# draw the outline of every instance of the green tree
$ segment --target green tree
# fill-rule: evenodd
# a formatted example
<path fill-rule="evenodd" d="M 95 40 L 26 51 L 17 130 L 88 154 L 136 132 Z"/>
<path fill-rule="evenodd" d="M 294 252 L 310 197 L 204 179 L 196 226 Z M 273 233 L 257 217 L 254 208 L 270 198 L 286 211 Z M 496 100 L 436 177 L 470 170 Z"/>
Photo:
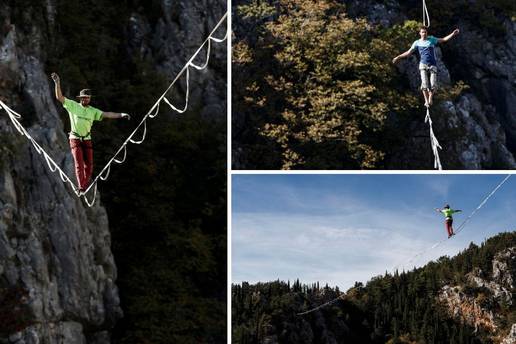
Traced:
<path fill-rule="evenodd" d="M 393 111 L 401 113 L 408 111 L 415 103 L 414 96 L 396 89 L 397 78 L 390 61 L 395 52 L 394 47 L 382 38 L 382 34 L 363 19 L 351 19 L 346 15 L 345 6 L 336 1 L 328 0 L 315 2 L 307 0 L 300 1 L 282 0 L 277 2 L 278 12 L 274 20 L 269 20 L 257 30 L 258 40 L 243 39 L 236 44 L 233 56 L 236 71 L 235 110 L 251 120 L 251 125 L 257 125 L 260 135 L 271 140 L 268 147 L 273 149 L 277 155 L 275 160 L 268 159 L 264 161 L 283 169 L 300 168 L 372 168 L 380 166 L 385 156 L 382 145 L 389 141 L 385 121 Z M 245 9 L 249 12 L 253 5 L 248 5 Z M 255 2 L 254 7 L 263 6 Z"/>

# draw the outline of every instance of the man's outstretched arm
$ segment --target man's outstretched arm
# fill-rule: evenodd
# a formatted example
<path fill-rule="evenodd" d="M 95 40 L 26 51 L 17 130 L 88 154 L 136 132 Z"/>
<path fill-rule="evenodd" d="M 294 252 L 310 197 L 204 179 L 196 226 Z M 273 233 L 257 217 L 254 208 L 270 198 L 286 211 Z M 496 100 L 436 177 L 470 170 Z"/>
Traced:
<path fill-rule="evenodd" d="M 62 103 L 64 103 L 65 98 L 62 93 L 60 83 L 60 79 L 57 73 L 52 73 L 51 76 L 55 84 L 55 93 L 56 99 Z"/>
<path fill-rule="evenodd" d="M 438 42 L 441 43 L 447 42 L 448 41 L 460 33 L 459 29 L 455 29 L 454 31 L 445 37 L 443 38 L 438 38 Z"/>
<path fill-rule="evenodd" d="M 394 63 L 396 63 L 400 58 L 404 58 L 410 56 L 414 50 L 410 49 L 409 50 L 395 57 L 392 61 Z"/>
<path fill-rule="evenodd" d="M 125 118 L 129 120 L 131 118 L 129 114 L 125 113 L 106 112 L 103 112 L 102 115 L 103 118 L 116 119 Z"/>

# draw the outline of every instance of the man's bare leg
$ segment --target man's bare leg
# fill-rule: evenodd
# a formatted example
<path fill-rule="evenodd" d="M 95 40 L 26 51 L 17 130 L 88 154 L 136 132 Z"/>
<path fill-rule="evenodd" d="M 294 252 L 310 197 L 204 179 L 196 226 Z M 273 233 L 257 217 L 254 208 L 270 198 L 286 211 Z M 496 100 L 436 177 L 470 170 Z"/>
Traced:
<path fill-rule="evenodd" d="M 429 91 L 428 94 L 428 104 L 431 105 L 432 105 L 433 101 L 433 96 L 434 92 L 433 91 Z"/>
<path fill-rule="evenodd" d="M 425 101 L 425 107 L 428 107 L 429 105 L 429 91 L 427 89 L 423 89 L 422 91 Z"/>

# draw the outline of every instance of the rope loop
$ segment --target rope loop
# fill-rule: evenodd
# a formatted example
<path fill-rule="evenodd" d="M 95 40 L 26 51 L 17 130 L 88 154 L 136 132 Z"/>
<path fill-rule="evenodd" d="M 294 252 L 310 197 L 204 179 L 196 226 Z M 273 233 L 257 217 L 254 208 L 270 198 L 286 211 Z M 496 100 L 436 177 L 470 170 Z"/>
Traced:
<path fill-rule="evenodd" d="M 426 0 L 422 0 L 423 14 L 423 25 L 428 28 L 430 27 L 430 18 L 428 10 L 426 4 Z"/>
<path fill-rule="evenodd" d="M 110 173 L 111 165 L 110 163 L 105 170 L 105 172 L 103 175 L 101 171 L 101 174 L 99 174 L 100 179 L 104 181 L 107 180 L 108 177 Z"/>
<path fill-rule="evenodd" d="M 95 181 L 95 183 L 91 185 L 90 186 L 82 195 L 87 205 L 87 206 L 91 208 L 94 205 L 97 193 L 97 184 Z M 91 201 L 88 200 L 87 195 L 92 186 L 93 185 L 93 190 L 94 188 L 93 195 Z"/>
<path fill-rule="evenodd" d="M 159 111 L 159 105 L 160 103 L 159 102 L 156 104 L 155 111 L 153 114 L 149 114 L 149 118 L 154 118 L 158 115 Z"/>
<path fill-rule="evenodd" d="M 132 138 L 135 132 L 129 137 L 129 142 L 133 143 L 134 144 L 141 144 L 145 139 L 147 130 L 146 121 L 142 121 L 144 130 L 143 131 L 142 138 L 139 140 L 135 140 Z"/>
<path fill-rule="evenodd" d="M 427 108 L 426 113 L 425 119 L 425 123 L 429 123 L 429 131 L 431 144 L 434 157 L 434 168 L 440 170 L 442 170 L 442 166 L 439 155 L 439 149 L 443 150 L 437 139 L 434 133 L 433 128 L 433 123 L 430 114 L 429 108 Z"/>
<path fill-rule="evenodd" d="M 199 66 L 193 63 L 193 62 L 194 61 L 190 62 L 190 65 L 198 70 L 202 70 L 206 68 L 209 62 L 210 57 L 211 45 L 211 39 L 210 39 L 206 42 L 207 46 L 207 52 L 205 60 L 205 62 L 203 65 Z"/>
<path fill-rule="evenodd" d="M 185 112 L 187 110 L 189 97 L 189 68 L 187 68 L 186 71 L 186 87 L 185 104 L 183 108 L 184 109 L 179 109 L 174 106 L 166 97 L 163 98 L 166 103 L 175 111 L 181 114 Z"/>
<path fill-rule="evenodd" d="M 127 155 L 127 147 L 128 146 L 124 145 L 123 146 L 119 152 L 114 156 L 113 161 L 119 164 L 123 163 L 126 159 Z M 116 158 L 120 152 L 123 150 L 123 157 L 122 159 L 118 159 Z"/>

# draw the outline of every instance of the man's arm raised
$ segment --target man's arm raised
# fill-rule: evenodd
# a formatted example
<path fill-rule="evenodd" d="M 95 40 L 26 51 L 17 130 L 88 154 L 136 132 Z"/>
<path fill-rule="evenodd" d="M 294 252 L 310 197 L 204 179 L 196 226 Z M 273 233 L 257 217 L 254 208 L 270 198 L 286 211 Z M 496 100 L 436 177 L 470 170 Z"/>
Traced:
<path fill-rule="evenodd" d="M 55 84 L 55 93 L 56 99 L 62 103 L 64 103 L 65 98 L 62 93 L 60 83 L 60 79 L 57 73 L 52 73 L 51 76 Z"/>
<path fill-rule="evenodd" d="M 438 38 L 438 42 L 441 43 L 447 42 L 448 41 L 460 33 L 459 29 L 455 29 L 454 31 L 445 37 L 443 38 Z"/>
<path fill-rule="evenodd" d="M 401 58 L 403 58 L 407 57 L 411 55 L 413 51 L 414 50 L 410 49 L 409 50 L 395 57 L 392 61 L 394 64 Z"/>

